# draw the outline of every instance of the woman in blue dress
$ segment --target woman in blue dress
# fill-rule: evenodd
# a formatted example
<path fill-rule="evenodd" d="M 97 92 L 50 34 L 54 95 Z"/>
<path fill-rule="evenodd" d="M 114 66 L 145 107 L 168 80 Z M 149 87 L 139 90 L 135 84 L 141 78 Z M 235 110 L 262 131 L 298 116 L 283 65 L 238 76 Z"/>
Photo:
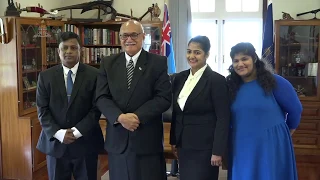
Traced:
<path fill-rule="evenodd" d="M 227 78 L 230 95 L 232 99 L 232 116 L 231 125 L 229 161 L 228 174 L 228 180 L 298 180 L 297 174 L 294 150 L 292 142 L 291 136 L 294 131 L 299 125 L 302 111 L 302 105 L 291 83 L 282 77 L 272 73 L 263 61 L 259 59 L 252 44 L 248 43 L 240 43 L 232 47 L 230 54 L 232 60 L 232 64 L 229 69 L 231 74 Z"/>

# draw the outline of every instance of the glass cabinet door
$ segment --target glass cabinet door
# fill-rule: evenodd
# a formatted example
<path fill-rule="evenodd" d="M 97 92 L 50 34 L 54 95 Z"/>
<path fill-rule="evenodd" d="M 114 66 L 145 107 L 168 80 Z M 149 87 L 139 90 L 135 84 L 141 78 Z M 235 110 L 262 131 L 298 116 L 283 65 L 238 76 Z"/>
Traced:
<path fill-rule="evenodd" d="M 58 52 L 59 41 L 60 35 L 61 35 L 63 26 L 51 25 L 46 25 L 45 29 L 46 29 L 45 37 L 46 39 L 46 53 L 45 59 L 47 66 L 47 68 L 57 65 L 60 63 L 60 60 Z"/>
<path fill-rule="evenodd" d="M 279 60 L 279 65 L 277 70 L 278 74 L 282 76 L 292 83 L 299 97 L 303 99 L 313 98 L 319 96 L 318 91 L 318 73 L 319 51 L 319 38 L 320 26 L 306 25 L 288 25 L 288 26 L 282 24 L 279 28 L 279 43 L 277 49 L 278 53 L 277 54 L 276 61 Z"/>
<path fill-rule="evenodd" d="M 145 37 L 144 46 L 143 45 L 144 50 L 148 51 L 148 52 L 156 54 L 160 54 L 161 44 L 162 25 L 162 24 L 163 23 L 159 23 L 159 26 L 155 25 L 153 25 L 143 24 L 145 33 Z"/>
<path fill-rule="evenodd" d="M 43 66 L 42 59 L 42 49 L 41 28 L 40 21 L 34 21 L 30 21 L 24 22 L 26 24 L 18 23 L 19 28 L 17 32 L 18 40 L 18 46 L 20 50 L 18 53 L 19 61 L 19 71 L 22 73 L 19 76 L 19 111 L 20 115 L 24 115 L 34 111 L 36 107 L 36 95 L 37 79 L 39 74 L 42 70 Z"/>

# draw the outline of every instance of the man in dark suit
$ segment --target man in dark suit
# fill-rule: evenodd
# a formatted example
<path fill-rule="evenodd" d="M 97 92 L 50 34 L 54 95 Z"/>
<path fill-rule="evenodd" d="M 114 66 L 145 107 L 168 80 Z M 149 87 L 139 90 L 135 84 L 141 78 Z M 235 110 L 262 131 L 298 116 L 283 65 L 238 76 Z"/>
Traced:
<path fill-rule="evenodd" d="M 99 122 L 101 114 L 95 104 L 95 94 L 98 69 L 79 63 L 80 51 L 79 38 L 77 34 L 70 32 L 66 32 L 61 34 L 61 42 L 59 45 L 59 54 L 62 64 L 48 69 L 39 74 L 36 99 L 38 111 L 38 115 L 42 128 L 39 140 L 37 146 L 39 150 L 47 155 L 47 163 L 49 180 L 70 180 L 72 175 L 77 180 L 97 180 L 97 165 L 98 153 L 103 147 L 103 137 Z"/>
<path fill-rule="evenodd" d="M 149 53 L 142 49 L 144 37 L 144 33 L 142 25 L 136 21 L 130 20 L 121 26 L 120 33 L 121 44 L 125 52 L 109 57 L 102 61 L 98 77 L 96 94 L 97 98 L 97 106 L 106 117 L 107 123 L 105 148 L 108 152 L 110 180 L 166 180 L 166 172 L 165 161 L 163 151 L 163 132 L 162 113 L 170 107 L 172 95 L 171 94 L 171 85 L 167 71 L 167 61 L 166 57 L 161 56 Z"/>

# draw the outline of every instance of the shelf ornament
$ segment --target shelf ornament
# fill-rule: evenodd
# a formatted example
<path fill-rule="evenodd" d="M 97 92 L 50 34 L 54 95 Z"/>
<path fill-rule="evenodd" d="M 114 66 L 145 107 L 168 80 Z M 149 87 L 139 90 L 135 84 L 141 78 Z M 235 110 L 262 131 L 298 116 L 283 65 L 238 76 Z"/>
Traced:
<path fill-rule="evenodd" d="M 319 11 L 320 11 L 320 7 L 319 9 L 312 10 L 307 12 L 297 14 L 297 16 L 299 16 L 311 13 L 314 14 L 314 18 L 312 19 L 318 19 L 316 16 Z"/>
<path fill-rule="evenodd" d="M 108 0 L 110 1 L 93 1 L 85 3 L 77 4 L 74 5 L 57 8 L 51 9 L 51 11 L 59 11 L 70 10 L 70 21 L 91 22 L 102 22 L 101 15 L 111 15 L 111 19 L 110 20 L 116 21 L 120 21 L 123 19 L 121 18 L 133 19 L 139 21 L 141 21 L 149 12 L 152 16 L 153 8 L 154 7 L 149 7 L 147 11 L 140 17 L 133 17 L 132 14 L 132 8 L 131 11 L 131 15 L 121 14 L 123 13 L 118 13 L 116 9 L 113 6 L 112 8 L 113 0 Z M 98 10 L 98 16 L 96 19 L 92 19 L 84 18 L 86 19 L 80 18 L 73 18 L 72 15 L 72 10 L 74 9 L 82 9 L 81 14 L 91 10 Z"/>

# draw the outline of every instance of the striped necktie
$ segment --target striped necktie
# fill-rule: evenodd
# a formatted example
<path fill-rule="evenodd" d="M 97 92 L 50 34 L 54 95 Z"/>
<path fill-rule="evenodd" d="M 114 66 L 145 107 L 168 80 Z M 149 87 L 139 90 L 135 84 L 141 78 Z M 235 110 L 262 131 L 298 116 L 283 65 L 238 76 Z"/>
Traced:
<path fill-rule="evenodd" d="M 131 58 L 127 66 L 127 81 L 128 89 L 129 91 L 130 87 L 133 75 L 134 69 L 134 64 L 132 58 Z"/>
<path fill-rule="evenodd" d="M 72 71 L 70 69 L 67 76 L 67 93 L 68 101 L 69 103 L 70 99 L 72 93 L 73 83 L 71 75 L 72 75 Z"/>

